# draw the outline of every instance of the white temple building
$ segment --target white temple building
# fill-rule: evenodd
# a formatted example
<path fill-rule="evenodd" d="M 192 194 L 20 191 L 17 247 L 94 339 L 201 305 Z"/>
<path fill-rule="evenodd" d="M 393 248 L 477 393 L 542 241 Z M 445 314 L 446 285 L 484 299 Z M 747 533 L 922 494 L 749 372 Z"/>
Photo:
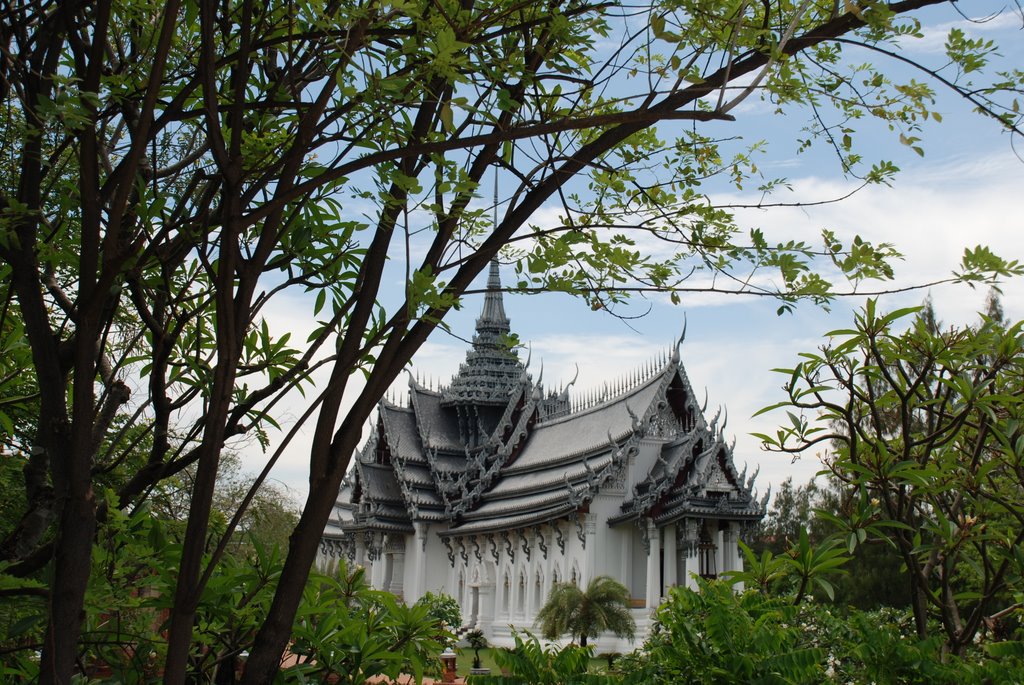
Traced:
<path fill-rule="evenodd" d="M 634 376 L 585 401 L 573 401 L 569 388 L 547 392 L 503 342 L 511 327 L 503 307 L 497 263 L 492 263 L 485 302 L 467 358 L 446 388 L 428 389 L 411 378 L 408 403 L 380 402 L 376 425 L 341 489 L 332 518 L 324 532 L 318 562 L 325 567 L 341 557 L 367 568 L 372 585 L 413 602 L 429 590 L 448 593 L 460 601 L 465 628 L 479 628 L 495 645 L 512 645 L 511 627 L 536 630 L 535 617 L 556 582 L 573 582 L 583 586 L 597 575 L 611 575 L 629 588 L 639 644 L 646 635 L 652 613 L 672 585 L 694 585 L 696 576 L 711 577 L 743 566 L 737 540 L 763 517 L 767 498 L 755 499 L 752 481 L 737 471 L 717 418 L 708 423 L 682 366 L 678 347 Z M 598 652 L 631 650 L 635 645 L 606 634 L 593 642 Z"/>

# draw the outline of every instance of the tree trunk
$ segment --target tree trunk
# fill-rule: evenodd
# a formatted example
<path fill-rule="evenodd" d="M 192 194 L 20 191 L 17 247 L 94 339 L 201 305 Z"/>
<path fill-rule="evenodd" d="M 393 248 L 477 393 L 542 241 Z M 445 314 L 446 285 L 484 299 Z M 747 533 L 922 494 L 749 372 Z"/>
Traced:
<path fill-rule="evenodd" d="M 50 595 L 49 618 L 40 664 L 40 682 L 44 685 L 70 683 L 78 650 L 78 642 L 84 613 L 82 609 L 87 585 L 90 575 L 92 546 L 95 533 L 95 500 L 92 488 L 87 479 L 82 487 L 76 487 L 69 494 L 62 510 L 55 557 L 54 579 Z"/>
<path fill-rule="evenodd" d="M 344 472 L 342 468 L 322 479 L 311 483 L 310 493 L 298 523 L 290 538 L 289 549 L 272 604 L 263 625 L 257 634 L 249 657 L 246 663 L 241 685 L 268 684 L 273 682 L 282 655 L 290 638 L 295 614 L 308 580 L 310 570 L 315 560 L 323 531 L 334 505 L 336 494 L 328 497 L 323 493 L 338 493 Z"/>

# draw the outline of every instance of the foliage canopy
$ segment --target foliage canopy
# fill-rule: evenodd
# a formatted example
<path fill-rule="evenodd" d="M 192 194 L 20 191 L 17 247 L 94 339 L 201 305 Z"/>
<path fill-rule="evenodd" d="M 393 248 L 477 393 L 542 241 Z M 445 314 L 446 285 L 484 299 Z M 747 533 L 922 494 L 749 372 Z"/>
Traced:
<path fill-rule="evenodd" d="M 960 655 L 986 625 L 1019 607 L 1024 558 L 1024 503 L 1019 494 L 1024 475 L 1024 437 L 1021 432 L 1024 362 L 1024 323 L 1008 324 L 986 316 L 980 325 L 937 331 L 933 317 L 912 316 L 919 308 L 882 313 L 871 300 L 850 329 L 834 331 L 820 352 L 805 354 L 798 366 L 786 370 L 788 399 L 777 406 L 788 408 L 790 421 L 773 436 L 761 435 L 769 448 L 794 453 L 823 443 L 833 447 L 823 458 L 826 471 L 850 490 L 854 507 L 847 517 L 833 518 L 852 549 L 871 537 L 892 543 L 907 570 L 908 588 L 920 639 L 929 634 L 929 616 L 938 617 L 948 651 Z"/>
<path fill-rule="evenodd" d="M 574 583 L 556 583 L 544 605 L 537 614 L 537 621 L 541 628 L 542 635 L 547 639 L 554 640 L 566 634 L 579 641 L 580 646 L 585 647 L 589 638 L 596 638 L 600 633 L 608 631 L 620 637 L 632 638 L 635 632 L 635 623 L 630 613 L 629 606 L 630 592 L 622 583 L 608 576 L 597 576 L 590 581 L 585 589 L 581 589 Z"/>
<path fill-rule="evenodd" d="M 823 234 L 821 241 L 778 241 L 756 229 L 745 234 L 701 187 L 715 175 L 770 191 L 785 187 L 784 179 L 758 179 L 751 150 L 727 151 L 717 133 L 741 116 L 740 103 L 757 93 L 781 111 L 808 110 L 812 137 L 833 148 L 843 169 L 870 182 L 887 182 L 895 168 L 856 153 L 854 120 L 875 117 L 915 148 L 921 122 L 931 117 L 932 86 L 846 57 L 854 46 L 866 46 L 883 60 L 899 41 L 921 34 L 915 12 L 940 0 L 842 5 L 830 1 L 731 3 L 684 0 L 635 5 L 575 0 L 523 4 L 507 0 L 279 1 L 30 0 L 0 3 L 0 136 L 5 152 L 0 171 L 0 426 L 23 475 L 0 550 L 7 574 L 21 579 L 51 578 L 41 669 L 42 682 L 67 682 L 75 671 L 97 528 L 116 518 L 115 507 L 137 513 L 158 483 L 193 468 L 194 477 L 168 622 L 165 681 L 186 680 L 197 617 L 243 511 L 281 452 L 277 449 L 220 536 L 210 535 L 219 462 L 228 443 L 247 438 L 269 449 L 269 432 L 284 428 L 282 404 L 298 391 L 310 393 L 285 442 L 306 422 L 312 423 L 308 496 L 260 630 L 253 638 L 244 682 L 269 682 L 288 641 L 323 527 L 367 417 L 404 366 L 498 251 L 517 262 L 516 290 L 560 290 L 585 297 L 593 308 L 612 308 L 631 292 L 667 291 L 677 300 L 696 268 L 741 291 L 825 302 L 839 289 L 813 267 L 822 262 L 850 282 L 890 277 L 894 248 Z M 1008 128 L 1019 127 L 1021 72 L 989 68 L 994 46 L 952 33 L 942 64 L 925 70 Z M 305 341 L 273 329 L 268 311 L 281 300 L 309 302 L 317 327 Z M 1020 271 L 981 247 L 968 253 L 956 278 L 973 281 Z M 752 269 L 777 273 L 778 289 L 748 279 Z M 491 175 L 500 189 L 492 208 L 480 198 Z M 533 218 L 550 205 L 564 218 L 548 224 Z M 328 376 L 325 385 L 310 387 L 316 372 Z"/>

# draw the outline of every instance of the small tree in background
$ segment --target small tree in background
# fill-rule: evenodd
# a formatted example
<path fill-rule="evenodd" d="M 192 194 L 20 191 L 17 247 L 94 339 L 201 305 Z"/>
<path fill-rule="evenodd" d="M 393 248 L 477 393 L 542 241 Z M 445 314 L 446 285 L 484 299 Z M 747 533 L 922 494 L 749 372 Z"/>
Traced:
<path fill-rule="evenodd" d="M 450 631 L 461 624 L 461 608 L 455 598 L 443 592 L 436 592 L 428 591 L 416 601 L 416 605 L 426 607 L 430 615 L 437 620 L 438 624 L 446 631 Z"/>
<path fill-rule="evenodd" d="M 479 630 L 473 630 L 466 634 L 465 638 L 468 644 L 474 651 L 473 669 L 481 669 L 481 660 L 479 650 L 486 648 L 490 645 L 483 632 Z"/>
<path fill-rule="evenodd" d="M 871 538 L 891 541 L 905 566 L 917 635 L 922 640 L 929 635 L 929 617 L 939 618 L 946 652 L 962 655 L 983 627 L 1020 606 L 1011 596 L 1021 591 L 1024 502 L 1019 495 L 1024 476 L 1024 336 L 1021 322 L 1010 326 L 987 316 L 979 326 L 939 330 L 921 315 L 907 326 L 905 317 L 921 310 L 914 307 L 883 315 L 870 300 L 851 329 L 832 332 L 829 344 L 786 371 L 788 399 L 776 406 L 789 408 L 790 424 L 773 436 L 761 435 L 769 449 L 793 453 L 824 444 L 834 448 L 822 458 L 826 469 L 853 494 L 850 514 L 833 522 L 843 527 L 850 549 Z"/>
<path fill-rule="evenodd" d="M 609 631 L 617 636 L 632 639 L 635 633 L 635 623 L 629 611 L 629 591 L 624 585 L 611 577 L 601 575 L 591 580 L 585 591 L 570 583 L 559 583 L 555 585 L 547 601 L 538 614 L 537 619 L 545 638 L 553 640 L 567 633 L 584 648 L 589 638 L 595 638 L 602 632 Z"/>
<path fill-rule="evenodd" d="M 837 154 L 837 168 L 870 183 L 888 182 L 897 169 L 889 159 L 864 159 L 849 121 L 874 118 L 919 153 L 920 123 L 936 115 L 932 86 L 904 78 L 908 53 L 885 58 L 918 31 L 923 9 L 945 0 L 878 3 L 788 2 L 484 2 L 413 0 L 403 2 L 97 1 L 2 4 L 0 79 L 0 350 L 0 439 L 19 462 L 0 476 L 20 490 L 0 506 L 0 564 L 13 580 L 4 592 L 16 602 L 48 587 L 39 672 L 42 683 L 65 683 L 80 673 L 79 656 L 95 543 L 116 508 L 137 511 L 161 483 L 191 469 L 189 505 L 166 628 L 165 682 L 180 685 L 193 678 L 191 654 L 205 646 L 196 631 L 235 526 L 285 448 L 269 452 L 272 437 L 289 443 L 305 424 L 308 438 L 308 491 L 259 630 L 251 640 L 244 682 L 263 685 L 276 678 L 333 503 L 375 405 L 495 256 L 517 260 L 516 290 L 576 294 L 592 308 L 615 311 L 630 294 L 664 290 L 675 303 L 692 290 L 778 296 L 782 312 L 800 298 L 822 303 L 868 279 L 892 279 L 896 248 L 835 235 L 788 237 L 744 225 L 706 184 L 716 177 L 763 194 L 790 186 L 752 158 L 764 144 L 742 140 L 751 95 L 792 116 L 804 106 L 809 125 L 801 150 L 816 141 Z M 945 52 L 916 65 L 1004 126 L 1021 134 L 1019 96 L 1024 74 L 995 60 L 997 46 L 953 28 Z M 221 532 L 215 501 L 225 447 L 248 437 L 268 450 L 262 470 Z M 968 252 L 955 280 L 977 280 L 1021 271 L 982 248 Z M 271 323 L 280 305 L 317 326 L 304 341 Z M 501 191 L 492 214 L 481 196 L 496 177 Z M 843 57 L 864 44 L 879 64 Z M 553 220 L 533 225 L 540 209 Z"/>

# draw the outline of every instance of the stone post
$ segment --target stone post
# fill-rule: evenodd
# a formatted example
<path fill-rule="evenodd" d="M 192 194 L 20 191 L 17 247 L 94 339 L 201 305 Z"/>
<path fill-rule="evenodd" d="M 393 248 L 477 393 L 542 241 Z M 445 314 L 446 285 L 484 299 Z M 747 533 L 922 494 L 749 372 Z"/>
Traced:
<path fill-rule="evenodd" d="M 594 514 L 583 514 L 584 518 L 583 524 L 584 536 L 587 541 L 584 557 L 585 561 L 580 570 L 581 576 L 579 582 L 580 588 L 585 588 L 589 582 L 597 575 L 596 568 L 596 559 L 597 549 L 599 542 L 604 543 L 608 538 L 608 533 L 607 526 L 602 532 L 602 540 L 598 541 L 596 522 L 596 518 Z"/>
<path fill-rule="evenodd" d="M 651 519 L 647 519 L 646 523 L 649 542 L 647 560 L 646 595 L 646 606 L 650 609 L 656 608 L 660 605 L 661 563 L 660 531 Z"/>
<path fill-rule="evenodd" d="M 404 536 L 390 535 L 385 549 L 390 559 L 390 582 L 387 590 L 398 597 L 404 600 L 405 551 L 405 541 Z"/>
<path fill-rule="evenodd" d="M 678 563 L 677 534 L 677 528 L 676 524 L 670 524 L 664 530 L 665 535 L 664 574 L 664 579 L 665 593 L 667 594 L 668 588 L 677 585 L 678 581 L 677 577 Z"/>
<path fill-rule="evenodd" d="M 426 589 L 426 548 L 428 523 L 420 521 L 413 523 L 415 533 L 412 542 L 414 547 L 411 551 L 411 570 L 408 599 L 411 603 L 422 597 Z"/>

